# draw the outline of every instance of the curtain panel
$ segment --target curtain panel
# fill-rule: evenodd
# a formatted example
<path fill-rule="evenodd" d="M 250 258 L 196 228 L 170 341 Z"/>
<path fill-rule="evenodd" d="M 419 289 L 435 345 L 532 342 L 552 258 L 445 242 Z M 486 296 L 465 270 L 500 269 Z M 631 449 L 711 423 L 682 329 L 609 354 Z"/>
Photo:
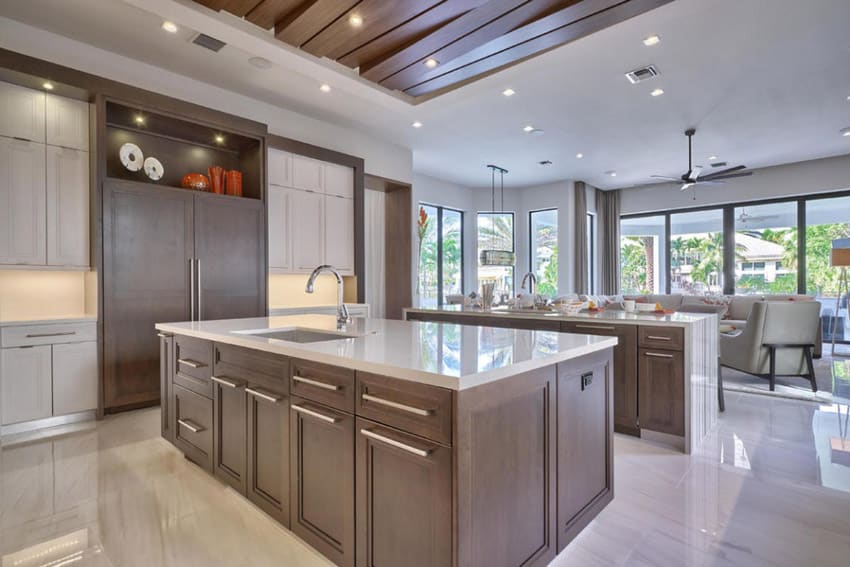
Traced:
<path fill-rule="evenodd" d="M 588 247 L 586 183 L 577 180 L 574 184 L 574 247 L 575 251 L 574 258 L 574 272 L 575 276 L 574 287 L 575 292 L 581 294 L 589 293 L 588 286 L 589 275 L 588 270 Z"/>
<path fill-rule="evenodd" d="M 599 236 L 599 250 L 598 255 L 600 280 L 599 285 L 600 293 L 608 295 L 618 294 L 620 290 L 620 200 L 621 194 L 620 190 L 604 191 L 597 189 L 596 194 L 597 220 Z"/>

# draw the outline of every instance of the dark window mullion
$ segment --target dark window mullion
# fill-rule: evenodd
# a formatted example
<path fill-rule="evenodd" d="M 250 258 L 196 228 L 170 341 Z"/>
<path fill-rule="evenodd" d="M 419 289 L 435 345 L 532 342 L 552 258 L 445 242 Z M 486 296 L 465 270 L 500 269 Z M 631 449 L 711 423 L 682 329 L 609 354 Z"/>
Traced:
<path fill-rule="evenodd" d="M 443 207 L 437 207 L 437 267 L 438 301 L 438 305 L 441 306 L 444 304 L 443 265 L 443 232 L 442 228 L 443 222 Z"/>
<path fill-rule="evenodd" d="M 797 203 L 798 207 L 797 214 L 797 288 L 798 294 L 807 294 L 806 243 L 806 199 L 800 198 Z"/>

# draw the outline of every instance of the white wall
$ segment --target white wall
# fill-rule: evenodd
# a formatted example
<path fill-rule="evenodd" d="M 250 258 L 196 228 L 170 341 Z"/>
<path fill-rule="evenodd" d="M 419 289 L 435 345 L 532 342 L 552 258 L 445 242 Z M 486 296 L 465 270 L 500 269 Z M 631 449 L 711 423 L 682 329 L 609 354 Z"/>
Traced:
<path fill-rule="evenodd" d="M 850 155 L 841 156 L 777 166 L 756 170 L 753 176 L 731 180 L 723 186 L 698 186 L 695 201 L 693 190 L 679 191 L 679 184 L 657 184 L 622 190 L 621 213 L 626 214 L 661 211 L 718 204 L 760 200 L 850 189 Z"/>
<path fill-rule="evenodd" d="M 0 17 L 0 47 L 82 71 L 267 124 L 272 133 L 365 158 L 365 172 L 403 182 L 412 182 L 412 153 L 410 149 L 382 140 L 361 132 L 319 120 L 181 75 L 80 42 L 8 19 Z"/>

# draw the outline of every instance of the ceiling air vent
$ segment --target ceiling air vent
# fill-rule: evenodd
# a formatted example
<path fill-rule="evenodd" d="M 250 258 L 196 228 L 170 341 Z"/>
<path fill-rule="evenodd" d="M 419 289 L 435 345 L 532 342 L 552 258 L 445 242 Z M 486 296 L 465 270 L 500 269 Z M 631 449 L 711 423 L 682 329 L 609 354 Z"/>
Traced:
<path fill-rule="evenodd" d="M 631 71 L 625 74 L 626 77 L 633 85 L 650 79 L 659 75 L 660 73 L 654 65 L 649 65 L 649 66 Z"/>
<path fill-rule="evenodd" d="M 203 33 L 198 33 L 190 42 L 215 52 L 220 51 L 226 44 L 226 43 Z"/>
<path fill-rule="evenodd" d="M 719 167 L 723 167 L 727 165 L 727 162 L 725 161 L 721 161 L 723 162 L 716 162 L 711 164 L 711 167 L 715 168 Z"/>

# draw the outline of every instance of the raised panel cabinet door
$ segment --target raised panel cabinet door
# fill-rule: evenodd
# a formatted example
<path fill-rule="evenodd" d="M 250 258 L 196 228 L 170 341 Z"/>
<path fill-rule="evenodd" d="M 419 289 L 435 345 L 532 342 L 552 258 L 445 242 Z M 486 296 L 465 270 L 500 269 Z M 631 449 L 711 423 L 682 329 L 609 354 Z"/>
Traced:
<path fill-rule="evenodd" d="M 319 404 L 292 396 L 290 410 L 291 482 L 292 508 L 290 529 L 310 545 L 339 566 L 349 567 L 354 565 L 355 542 L 354 523 L 355 512 L 354 505 L 354 417 Z"/>
<path fill-rule="evenodd" d="M 89 267 L 90 263 L 89 254 L 89 154 L 83 151 L 52 146 L 46 146 L 47 219 L 47 264 L 57 266 Z"/>
<path fill-rule="evenodd" d="M 23 139 L 44 144 L 45 138 L 45 93 L 4 82 L 0 82 L 0 136 Z"/>
<path fill-rule="evenodd" d="M 292 242 L 289 201 L 291 190 L 285 188 L 271 185 L 268 192 L 268 231 L 269 269 L 274 270 L 289 271 L 292 267 Z"/>
<path fill-rule="evenodd" d="M 277 388 L 250 383 L 246 386 L 248 409 L 248 447 L 247 497 L 284 526 L 290 526 L 290 436 L 289 397 L 284 393 L 285 381 L 281 380 L 281 386 Z"/>
<path fill-rule="evenodd" d="M 45 148 L 43 144 L 0 137 L 0 264 L 46 265 L 46 203 L 45 180 Z"/>
<path fill-rule="evenodd" d="M 214 424 L 213 447 L 213 468 L 215 476 L 231 486 L 240 493 L 245 494 L 248 444 L 247 427 L 247 399 L 244 381 L 228 376 L 213 376 L 213 414 Z"/>
<path fill-rule="evenodd" d="M 292 187 L 302 190 L 317 192 L 324 192 L 323 173 L 324 164 L 318 160 L 292 154 Z"/>
<path fill-rule="evenodd" d="M 0 351 L 0 390 L 2 405 L 2 424 L 5 425 L 50 417 L 52 416 L 52 403 L 51 346 L 9 348 Z"/>
<path fill-rule="evenodd" d="M 292 220 L 291 229 L 292 248 L 293 258 L 292 267 L 295 272 L 308 273 L 324 262 L 324 198 L 322 194 L 303 191 L 292 191 L 290 195 L 291 215 Z"/>
<path fill-rule="evenodd" d="M 356 419 L 356 492 L 357 566 L 403 565 L 407 567 L 442 567 L 452 565 L 452 449 L 361 418 Z"/>
<path fill-rule="evenodd" d="M 326 194 L 324 198 L 325 214 L 325 225 L 324 252 L 325 263 L 332 265 L 345 275 L 353 275 L 354 271 L 354 200 Z"/>
<path fill-rule="evenodd" d="M 89 104 L 86 102 L 48 94 L 46 98 L 46 143 L 50 145 L 76 149 L 89 152 Z"/>
<path fill-rule="evenodd" d="M 640 401 L 640 428 L 683 437 L 685 428 L 684 356 L 682 352 L 666 351 L 658 349 L 640 349 L 638 362 L 640 387 L 639 397 Z"/>
<path fill-rule="evenodd" d="M 98 379 L 97 348 L 97 342 L 83 342 L 59 344 L 53 345 L 53 414 L 57 416 L 97 409 Z"/>
<path fill-rule="evenodd" d="M 272 185 L 288 187 L 292 185 L 292 154 L 281 150 L 270 148 L 268 151 L 268 182 Z"/>
<path fill-rule="evenodd" d="M 266 250 L 265 204 L 261 201 L 252 199 L 226 199 L 208 195 L 195 197 L 195 246 L 197 289 L 197 320 L 209 320 L 266 316 L 267 259 Z"/>
<path fill-rule="evenodd" d="M 325 193 L 342 197 L 354 199 L 354 168 L 334 164 L 326 163 L 324 169 Z"/>

